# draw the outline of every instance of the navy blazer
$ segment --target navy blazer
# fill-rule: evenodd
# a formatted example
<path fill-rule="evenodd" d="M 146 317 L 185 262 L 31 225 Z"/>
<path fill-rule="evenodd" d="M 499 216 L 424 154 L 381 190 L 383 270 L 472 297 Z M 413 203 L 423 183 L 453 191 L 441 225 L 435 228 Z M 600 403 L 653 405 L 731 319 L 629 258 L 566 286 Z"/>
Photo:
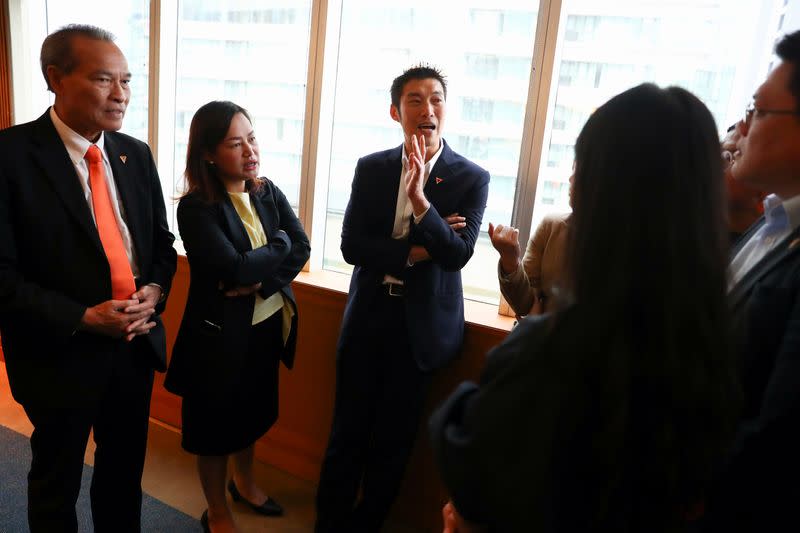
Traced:
<path fill-rule="evenodd" d="M 111 370 L 108 354 L 111 344 L 118 341 L 103 336 L 76 330 L 86 308 L 112 299 L 109 266 L 95 225 L 72 161 L 50 118 L 48 111 L 35 121 L 0 131 L 0 330 L 12 394 L 22 404 L 56 406 L 80 405 L 99 396 Z M 176 253 L 172 246 L 174 239 L 168 228 L 162 190 L 149 147 L 144 143 L 121 133 L 105 132 L 105 147 L 131 236 L 140 273 L 137 284 L 157 283 L 168 294 L 176 267 Z M 133 347 L 141 347 L 153 368 L 164 370 L 166 360 L 165 334 L 160 319 L 156 316 L 157 327 L 147 335 L 134 338 Z M 156 309 L 159 313 L 164 307 L 163 302 Z"/>
<path fill-rule="evenodd" d="M 787 530 L 798 528 L 795 506 L 800 494 L 797 480 L 800 475 L 800 350 L 800 227 L 770 252 L 734 286 L 729 295 L 742 365 L 741 376 L 744 402 L 736 437 L 709 503 L 706 530 L 767 531 L 782 524 L 793 524 Z M 733 251 L 733 258 L 746 241 L 765 223 L 762 216 L 742 237 Z"/>
<path fill-rule="evenodd" d="M 190 267 L 191 279 L 185 311 L 174 347 L 165 385 L 168 390 L 183 396 L 199 394 L 225 394 L 236 383 L 246 356 L 255 299 L 255 295 L 229 298 L 224 295 L 225 288 L 261 283 L 260 296 L 267 298 L 280 290 L 295 308 L 290 335 L 279 356 L 288 368 L 293 367 L 297 330 L 297 311 L 291 283 L 309 258 L 310 244 L 301 224 L 284 195 L 272 182 L 262 178 L 263 184 L 259 191 L 250 194 L 268 240 L 268 244 L 253 250 L 244 226 L 230 199 L 226 194 L 219 203 L 206 203 L 195 193 L 182 198 L 178 206 L 177 219 Z"/>
<path fill-rule="evenodd" d="M 406 241 L 391 238 L 402 169 L 402 146 L 363 157 L 357 163 L 350 197 L 343 221 L 341 249 L 345 260 L 354 266 L 338 349 L 344 349 L 367 314 L 386 274 L 402 279 L 405 283 L 404 296 L 409 339 L 417 365 L 424 371 L 439 368 L 457 356 L 461 348 L 464 326 L 463 292 L 460 272 L 472 255 L 479 232 L 488 194 L 489 173 L 453 151 L 443 140 L 442 152 L 430 173 L 424 192 L 431 205 L 430 209 L 417 226 L 412 220 L 410 236 Z M 410 246 L 424 245 L 432 259 L 406 267 Z M 456 212 L 466 218 L 466 227 L 456 233 L 442 218 Z"/>

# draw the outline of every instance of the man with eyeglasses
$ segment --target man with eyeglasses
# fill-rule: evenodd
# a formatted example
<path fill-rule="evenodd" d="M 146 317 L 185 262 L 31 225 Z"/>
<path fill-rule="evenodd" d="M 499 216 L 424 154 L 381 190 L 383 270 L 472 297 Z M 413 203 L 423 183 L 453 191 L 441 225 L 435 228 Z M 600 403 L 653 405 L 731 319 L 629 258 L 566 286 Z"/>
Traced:
<path fill-rule="evenodd" d="M 795 509 L 800 497 L 800 327 L 800 34 L 799 30 L 778 41 L 776 52 L 781 61 L 754 94 L 754 100 L 737 126 L 739 135 L 731 169 L 734 179 L 750 187 L 768 193 L 764 201 L 764 214 L 739 240 L 731 253 L 729 297 L 736 327 L 735 345 L 741 357 L 742 410 L 734 441 L 720 470 L 716 485 L 708 496 L 706 514 L 701 523 L 702 531 L 800 531 L 800 517 Z"/>

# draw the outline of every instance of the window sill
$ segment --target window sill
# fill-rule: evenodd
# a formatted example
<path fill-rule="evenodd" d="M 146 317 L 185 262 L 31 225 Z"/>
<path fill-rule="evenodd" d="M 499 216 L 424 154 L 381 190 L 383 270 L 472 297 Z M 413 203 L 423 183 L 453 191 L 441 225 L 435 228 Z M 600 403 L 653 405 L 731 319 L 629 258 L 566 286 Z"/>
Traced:
<path fill-rule="evenodd" d="M 484 328 L 502 331 L 511 331 L 515 318 L 498 314 L 498 306 L 469 300 L 464 301 L 466 323 Z M 300 272 L 294 282 L 346 295 L 349 288 L 349 276 L 331 271 L 320 270 L 311 272 Z"/>

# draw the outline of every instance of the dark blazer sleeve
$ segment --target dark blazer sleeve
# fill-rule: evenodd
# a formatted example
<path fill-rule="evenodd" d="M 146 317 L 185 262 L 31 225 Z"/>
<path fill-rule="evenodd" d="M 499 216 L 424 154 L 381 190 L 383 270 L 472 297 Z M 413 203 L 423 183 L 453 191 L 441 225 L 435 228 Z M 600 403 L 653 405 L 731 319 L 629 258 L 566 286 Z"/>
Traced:
<path fill-rule="evenodd" d="M 771 358 L 765 345 L 775 338 L 779 338 L 773 367 L 766 385 L 758 412 L 753 416 L 740 421 L 735 439 L 709 502 L 709 512 L 705 520 L 705 531 L 730 531 L 744 520 L 750 520 L 766 531 L 789 520 L 796 521 L 795 502 L 800 493 L 796 481 L 800 473 L 800 456 L 797 451 L 800 444 L 800 287 L 800 267 L 794 271 L 793 289 L 786 286 L 755 287 L 760 293 L 750 311 L 750 320 L 759 324 L 750 326 L 751 334 L 760 335 L 749 346 L 764 346 L 764 351 L 757 354 L 764 365 Z M 782 309 L 788 309 L 787 320 L 782 325 L 777 317 L 782 315 Z"/>
<path fill-rule="evenodd" d="M 525 514 L 531 515 L 530 527 L 534 522 L 546 520 L 549 512 L 549 493 L 552 485 L 548 483 L 554 436 L 558 422 L 558 411 L 555 400 L 564 386 L 541 363 L 543 356 L 536 353 L 547 332 L 546 318 L 532 317 L 522 322 L 505 341 L 489 353 L 480 386 L 467 382 L 462 384 L 434 413 L 428 424 L 435 462 L 457 510 L 468 521 L 498 528 L 498 520 L 513 507 L 517 493 L 526 497 Z M 539 528 L 527 528 L 517 530 L 539 531 Z"/>
<path fill-rule="evenodd" d="M 308 260 L 310 253 L 310 245 L 309 240 L 300 222 L 282 191 L 269 180 L 264 186 L 269 188 L 273 202 L 262 196 L 260 199 L 268 203 L 267 208 L 275 210 L 278 218 L 278 229 L 283 230 L 288 236 L 291 242 L 289 252 L 271 275 L 263 278 L 261 292 L 262 297 L 266 298 L 292 282 Z"/>
<path fill-rule="evenodd" d="M 471 188 L 464 194 L 456 211 L 466 219 L 466 227 L 458 231 L 454 231 L 432 203 L 430 208 L 417 225 L 416 233 L 434 262 L 441 266 L 444 271 L 457 271 L 462 269 L 472 256 L 475 244 L 479 235 L 484 210 L 487 202 L 489 183 L 489 173 L 472 164 L 469 172 L 478 174 Z M 444 216 L 451 214 L 446 212 Z"/>
<path fill-rule="evenodd" d="M 214 275 L 227 286 L 253 285 L 275 275 L 292 248 L 292 242 L 287 233 L 276 231 L 268 236 L 268 244 L 254 250 L 238 251 L 221 225 L 221 204 L 206 204 L 196 196 L 190 195 L 181 199 L 177 212 L 179 230 L 188 255 L 195 265 L 202 263 L 204 269 Z"/>
<path fill-rule="evenodd" d="M 393 222 L 396 205 L 387 200 L 392 198 L 396 201 L 396 191 L 391 192 L 392 182 L 396 188 L 398 183 L 386 179 L 388 173 L 395 170 L 362 157 L 357 163 L 351 187 L 351 193 L 344 217 L 341 236 L 341 251 L 346 262 L 353 265 L 358 265 L 377 272 L 399 275 L 405 267 L 411 247 L 407 240 L 392 239 L 391 234 L 391 223 L 387 232 L 371 225 L 368 209 L 385 209 Z M 396 170 L 399 177 L 399 166 Z M 386 198 L 386 202 L 381 201 Z"/>

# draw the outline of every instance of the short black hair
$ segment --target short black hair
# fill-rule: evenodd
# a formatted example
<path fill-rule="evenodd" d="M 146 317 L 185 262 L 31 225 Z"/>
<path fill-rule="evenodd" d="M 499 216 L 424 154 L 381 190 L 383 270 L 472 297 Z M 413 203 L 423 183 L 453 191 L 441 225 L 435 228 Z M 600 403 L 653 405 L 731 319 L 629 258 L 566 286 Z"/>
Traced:
<path fill-rule="evenodd" d="M 792 93 L 795 99 L 796 110 L 800 110 L 800 30 L 786 35 L 777 42 L 775 49 L 775 53 L 781 60 L 792 64 L 794 68 L 789 83 L 789 89 Z"/>
<path fill-rule="evenodd" d="M 392 105 L 399 109 L 401 96 L 404 88 L 407 83 L 412 80 L 435 79 L 442 85 L 445 101 L 447 97 L 447 85 L 446 78 L 438 68 L 428 64 L 419 64 L 407 69 L 399 76 L 394 79 L 391 86 L 390 91 Z"/>
<path fill-rule="evenodd" d="M 75 36 L 82 36 L 90 39 L 111 42 L 115 42 L 115 36 L 110 32 L 96 26 L 84 24 L 69 24 L 48 35 L 43 42 L 40 54 L 40 61 L 41 69 L 47 85 L 48 90 L 52 90 L 47 74 L 47 66 L 54 66 L 64 73 L 69 74 L 77 65 L 77 61 L 72 52 L 72 41 Z"/>

